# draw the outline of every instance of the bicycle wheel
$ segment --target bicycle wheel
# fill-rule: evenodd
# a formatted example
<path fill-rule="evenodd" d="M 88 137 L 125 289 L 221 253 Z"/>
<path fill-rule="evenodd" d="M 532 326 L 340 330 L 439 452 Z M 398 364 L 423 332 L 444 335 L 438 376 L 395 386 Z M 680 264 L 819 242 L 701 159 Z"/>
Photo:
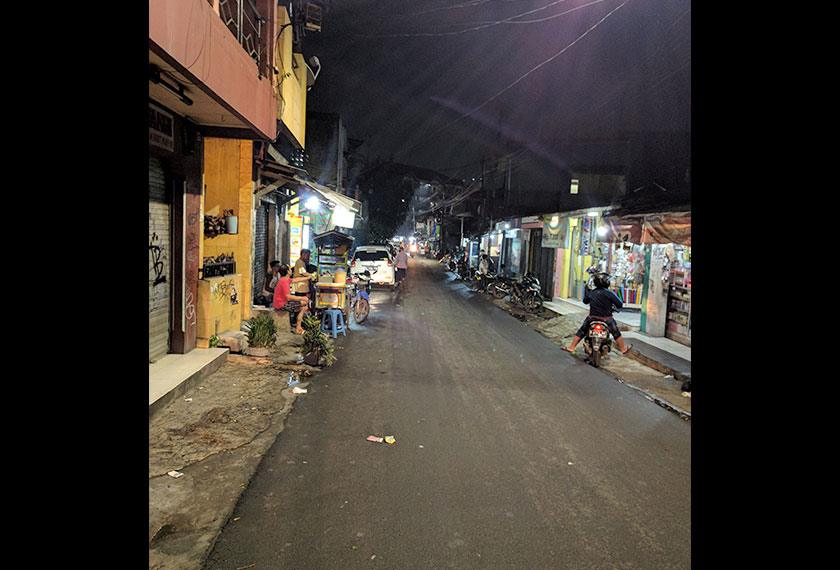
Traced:
<path fill-rule="evenodd" d="M 356 323 L 362 323 L 367 317 L 369 313 L 369 303 L 367 299 L 360 297 L 357 301 L 355 305 L 354 312 L 354 319 Z"/>

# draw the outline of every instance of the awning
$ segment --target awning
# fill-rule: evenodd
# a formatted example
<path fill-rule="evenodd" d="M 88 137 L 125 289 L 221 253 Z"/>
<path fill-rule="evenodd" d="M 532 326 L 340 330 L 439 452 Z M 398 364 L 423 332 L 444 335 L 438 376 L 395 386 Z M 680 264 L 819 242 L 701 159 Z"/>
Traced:
<path fill-rule="evenodd" d="M 638 244 L 666 244 L 670 243 L 691 246 L 691 212 L 667 212 L 649 214 L 615 217 L 605 217 L 602 222 L 607 224 L 608 232 L 599 240 L 606 243 L 627 242 Z"/>
<path fill-rule="evenodd" d="M 605 235 L 598 238 L 600 242 L 609 243 L 617 243 L 628 242 L 638 244 L 642 244 L 643 222 L 643 218 L 631 217 L 623 218 L 604 218 L 601 223 L 606 224 L 607 231 Z"/>
<path fill-rule="evenodd" d="M 671 243 L 689 246 L 691 245 L 691 217 L 690 213 L 673 214 L 662 214 L 645 216 L 643 228 L 643 234 L 642 239 L 644 243 L 666 244 Z"/>
<path fill-rule="evenodd" d="M 361 202 L 339 193 L 332 190 L 327 187 L 312 181 L 305 180 L 299 176 L 295 176 L 294 179 L 302 187 L 306 187 L 318 193 L 322 196 L 329 202 L 340 205 L 347 210 L 353 213 L 359 213 L 361 209 Z"/>

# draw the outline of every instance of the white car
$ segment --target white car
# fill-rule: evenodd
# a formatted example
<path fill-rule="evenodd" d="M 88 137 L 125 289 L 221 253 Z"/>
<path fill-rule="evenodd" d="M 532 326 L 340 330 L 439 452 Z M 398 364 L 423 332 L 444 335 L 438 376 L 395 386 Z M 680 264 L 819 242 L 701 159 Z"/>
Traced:
<path fill-rule="evenodd" d="M 357 247 L 354 253 L 350 266 L 350 275 L 352 279 L 356 274 L 361 273 L 366 270 L 370 271 L 371 285 L 388 286 L 386 287 L 393 288 L 395 284 L 395 264 L 387 247 L 383 245 L 367 245 Z"/>

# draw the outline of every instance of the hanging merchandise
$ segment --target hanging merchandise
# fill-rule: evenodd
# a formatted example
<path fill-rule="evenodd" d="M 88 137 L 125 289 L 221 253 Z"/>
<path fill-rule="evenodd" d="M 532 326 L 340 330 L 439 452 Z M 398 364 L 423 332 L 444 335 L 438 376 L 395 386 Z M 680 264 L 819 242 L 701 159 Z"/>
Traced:
<path fill-rule="evenodd" d="M 609 272 L 613 278 L 612 289 L 622 302 L 625 307 L 632 308 L 641 308 L 642 293 L 644 282 L 643 276 L 644 272 L 644 247 L 627 242 L 611 244 L 609 251 L 610 255 Z"/>

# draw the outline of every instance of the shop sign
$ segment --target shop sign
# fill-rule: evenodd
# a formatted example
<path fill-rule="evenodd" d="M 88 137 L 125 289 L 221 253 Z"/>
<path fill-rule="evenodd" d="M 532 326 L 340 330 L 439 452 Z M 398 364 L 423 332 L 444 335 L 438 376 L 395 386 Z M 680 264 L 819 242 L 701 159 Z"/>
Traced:
<path fill-rule="evenodd" d="M 174 151 L 174 120 L 173 116 L 154 105 L 150 103 L 149 108 L 149 143 L 153 145 L 169 151 Z"/>
<path fill-rule="evenodd" d="M 592 231 L 594 227 L 594 218 L 589 216 L 585 216 L 582 221 L 581 232 L 581 240 L 580 255 L 590 255 L 590 251 L 592 247 Z"/>
<path fill-rule="evenodd" d="M 568 248 L 567 239 L 568 241 L 568 233 L 569 222 L 568 218 L 562 218 L 558 215 L 548 216 L 543 220 L 542 245 L 543 248 L 559 248 L 563 249 Z"/>

